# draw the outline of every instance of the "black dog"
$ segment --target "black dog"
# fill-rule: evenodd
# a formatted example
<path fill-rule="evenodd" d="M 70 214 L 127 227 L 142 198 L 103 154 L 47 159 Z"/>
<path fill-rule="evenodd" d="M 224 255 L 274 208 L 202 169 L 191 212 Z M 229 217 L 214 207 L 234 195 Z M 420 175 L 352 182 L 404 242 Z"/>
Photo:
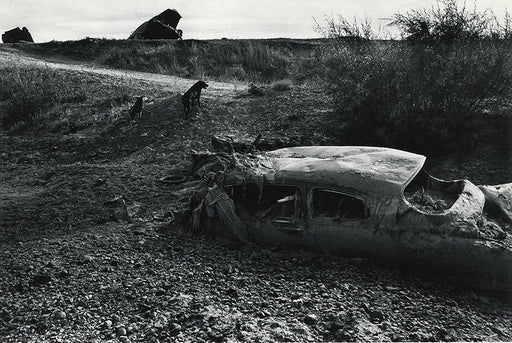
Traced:
<path fill-rule="evenodd" d="M 199 107 L 201 107 L 200 102 L 200 98 L 201 92 L 203 88 L 205 89 L 209 86 L 203 81 L 197 81 L 182 97 L 182 101 L 184 108 L 186 118 L 188 120 L 191 107 L 191 103 L 195 100 L 197 100 L 197 103 Z"/>
<path fill-rule="evenodd" d="M 141 96 L 142 97 L 137 97 L 136 100 L 135 104 L 130 108 L 129 112 L 131 120 L 134 120 L 137 115 L 140 120 L 142 116 L 143 102 L 143 97 Z"/>

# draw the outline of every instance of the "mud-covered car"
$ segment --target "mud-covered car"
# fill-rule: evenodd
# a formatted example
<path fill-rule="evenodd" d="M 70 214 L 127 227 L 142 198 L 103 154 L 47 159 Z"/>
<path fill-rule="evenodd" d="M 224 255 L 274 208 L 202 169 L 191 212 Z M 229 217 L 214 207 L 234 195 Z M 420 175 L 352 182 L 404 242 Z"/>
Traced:
<path fill-rule="evenodd" d="M 221 182 L 211 188 L 204 201 L 206 225 L 218 234 L 227 233 L 241 240 L 272 246 L 297 246 L 339 255 L 365 257 L 392 265 L 408 265 L 469 282 L 469 286 L 508 291 L 512 284 L 512 241 L 509 234 L 512 210 L 512 184 L 493 186 L 477 186 L 466 180 L 444 181 L 433 177 L 422 171 L 425 156 L 393 149 L 372 147 L 318 146 L 285 148 L 254 156 L 223 174 Z"/>

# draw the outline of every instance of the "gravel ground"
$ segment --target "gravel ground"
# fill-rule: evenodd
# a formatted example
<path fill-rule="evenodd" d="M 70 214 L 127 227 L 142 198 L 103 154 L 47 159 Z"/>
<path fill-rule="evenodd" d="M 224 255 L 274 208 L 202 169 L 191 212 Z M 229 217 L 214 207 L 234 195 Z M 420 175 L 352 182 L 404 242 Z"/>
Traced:
<path fill-rule="evenodd" d="M 150 341 L 350 341 L 354 340 L 403 341 L 508 341 L 512 336 L 510 325 L 512 308 L 498 299 L 434 282 L 424 278 L 405 275 L 394 270 L 377 267 L 361 259 L 346 259 L 299 251 L 277 251 L 262 249 L 247 249 L 238 246 L 188 234 L 154 221 L 137 221 L 131 224 L 109 224 L 61 236 L 11 244 L 2 244 L 0 291 L 0 336 L 3 341 Z"/>

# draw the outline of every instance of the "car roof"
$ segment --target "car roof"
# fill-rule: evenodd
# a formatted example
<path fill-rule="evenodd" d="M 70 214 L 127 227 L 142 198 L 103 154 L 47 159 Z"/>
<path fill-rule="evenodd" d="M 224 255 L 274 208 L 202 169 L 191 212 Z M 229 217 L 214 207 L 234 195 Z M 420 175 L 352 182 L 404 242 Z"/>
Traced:
<path fill-rule="evenodd" d="M 259 156 L 260 162 L 257 167 L 245 171 L 264 181 L 274 183 L 283 183 L 306 182 L 315 184 L 339 186 L 366 193 L 401 195 L 403 190 L 421 169 L 425 161 L 426 156 L 390 148 L 361 146 L 301 146 L 287 148 L 271 151 Z"/>

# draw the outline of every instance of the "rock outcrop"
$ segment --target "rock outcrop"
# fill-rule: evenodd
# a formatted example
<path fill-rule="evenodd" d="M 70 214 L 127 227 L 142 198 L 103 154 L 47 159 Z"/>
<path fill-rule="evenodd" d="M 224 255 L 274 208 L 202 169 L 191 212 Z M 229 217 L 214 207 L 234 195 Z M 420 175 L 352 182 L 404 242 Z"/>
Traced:
<path fill-rule="evenodd" d="M 163 12 L 140 25 L 127 39 L 182 39 L 182 30 L 176 29 L 179 21 L 182 17 L 175 9 L 168 9 Z"/>

